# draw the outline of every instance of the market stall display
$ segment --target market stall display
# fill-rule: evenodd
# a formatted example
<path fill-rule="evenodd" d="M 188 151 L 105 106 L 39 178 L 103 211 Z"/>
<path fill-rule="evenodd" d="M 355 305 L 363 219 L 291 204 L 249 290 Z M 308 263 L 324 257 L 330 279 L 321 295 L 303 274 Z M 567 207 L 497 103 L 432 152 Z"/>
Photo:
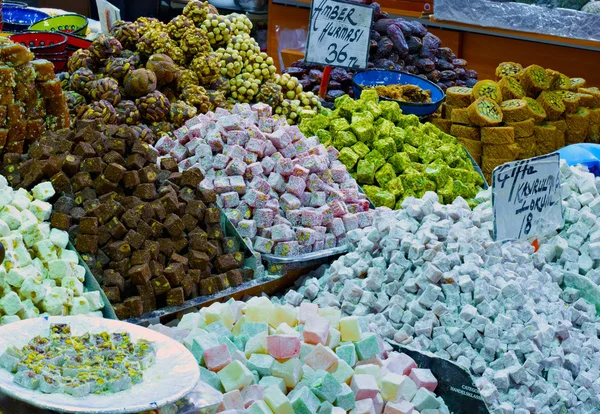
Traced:
<path fill-rule="evenodd" d="M 0 240 L 6 251 L 4 260 L 0 267 L 0 324 L 5 324 L 24 319 L 35 318 L 39 316 L 91 314 L 102 317 L 103 299 L 98 291 L 84 291 L 85 270 L 79 263 L 77 253 L 67 248 L 69 237 L 67 232 L 51 227 L 50 219 L 53 207 L 48 201 L 54 196 L 55 191 L 50 183 L 38 184 L 29 192 L 22 189 L 16 190 L 9 186 L 5 178 L 0 175 L 0 189 L 2 204 L 0 211 Z"/>
<path fill-rule="evenodd" d="M 68 413 L 138 413 L 164 406 L 179 400 L 195 388 L 201 377 L 193 356 L 184 346 L 165 336 L 146 328 L 114 320 L 76 316 L 41 318 L 18 322 L 0 327 L 2 342 L 0 346 L 0 388 L 3 393 L 42 409 Z M 50 374 L 62 371 L 62 379 Z M 102 376 L 105 381 L 95 380 L 95 375 Z M 46 356 L 50 363 L 39 364 Z M 57 348 L 67 351 L 54 354 Z M 13 374 L 15 363 L 17 372 Z M 30 412 L 40 412 L 31 408 Z"/>
<path fill-rule="evenodd" d="M 151 328 L 180 339 L 193 354 L 200 365 L 201 377 L 224 395 L 220 411 L 247 409 L 251 412 L 270 413 L 312 413 L 321 412 L 344 413 L 380 413 L 395 414 L 410 413 L 414 411 L 448 413 L 448 408 L 434 392 L 439 383 L 430 370 L 417 367 L 415 361 L 404 353 L 393 352 L 370 328 L 365 319 L 354 316 L 342 318 L 339 310 L 305 303 L 297 306 L 272 304 L 268 298 L 253 298 L 246 302 L 217 303 L 196 313 L 186 314 L 174 329 L 156 325 Z"/>
<path fill-rule="evenodd" d="M 339 159 L 357 181 L 375 205 L 393 208 L 400 208 L 404 199 L 410 196 L 421 196 L 427 191 L 437 191 L 446 203 L 451 203 L 458 195 L 471 200 L 484 182 L 480 174 L 474 170 L 472 163 L 457 139 L 441 131 L 432 124 L 421 124 L 415 115 L 403 116 L 396 101 L 378 101 L 377 91 L 365 90 L 357 101 L 346 95 L 335 100 L 335 110 L 331 113 L 303 119 L 299 129 L 308 136 L 316 135 L 324 146 L 332 145 L 340 152 Z"/>
<path fill-rule="evenodd" d="M 40 134 L 47 130 L 56 130 L 70 127 L 70 120 L 65 98 L 60 82 L 56 79 L 52 62 L 41 59 L 34 60 L 34 54 L 23 45 L 12 42 L 0 37 L 0 154 L 12 153 L 17 154 L 22 154 L 27 151 L 27 146 L 36 141 Z"/>
<path fill-rule="evenodd" d="M 579 296 L 585 293 L 561 285 L 567 272 L 579 273 L 598 282 L 598 272 L 591 263 L 597 255 L 595 243 L 589 233 L 596 233 L 598 191 L 599 181 L 586 171 L 563 163 L 561 167 L 564 205 L 568 207 L 567 224 L 556 237 L 541 240 L 538 253 L 527 241 L 499 243 L 492 240 L 493 218 L 489 191 L 477 196 L 482 203 L 471 211 L 464 200 L 458 199 L 449 205 L 441 205 L 435 193 L 427 193 L 422 199 L 408 198 L 398 213 L 378 209 L 374 227 L 350 231 L 348 237 L 356 250 L 334 262 L 321 279 L 306 279 L 300 289 L 285 294 L 285 301 L 295 307 L 305 298 L 320 306 L 331 306 L 341 309 L 343 315 L 367 316 L 383 336 L 454 361 L 470 370 L 476 377 L 481 394 L 492 409 L 508 411 L 532 407 L 571 412 L 591 412 L 599 401 L 589 390 L 599 377 L 593 361 L 598 357 L 598 333 L 592 328 L 598 320 L 595 307 Z M 594 205 L 578 203 L 587 197 Z"/>
<path fill-rule="evenodd" d="M 442 117 L 431 120 L 439 128 L 457 137 L 478 163 L 489 181 L 494 168 L 506 162 L 546 154 L 571 144 L 600 141 L 600 89 L 587 86 L 584 79 L 572 78 L 551 69 L 544 69 L 536 65 L 523 68 L 519 63 L 503 62 L 496 68 L 497 81 L 481 80 L 472 88 L 454 87 L 447 90 L 447 101 L 443 106 Z"/>
<path fill-rule="evenodd" d="M 405 71 L 409 73 L 418 75 L 435 83 L 444 90 L 452 86 L 473 86 L 477 80 L 477 72 L 467 69 L 467 61 L 457 58 L 453 51 L 447 47 L 443 47 L 440 39 L 431 33 L 418 21 L 408 21 L 400 17 L 392 19 L 386 13 L 381 10 L 379 3 L 373 2 L 370 6 L 375 10 L 373 25 L 371 32 L 371 44 L 369 56 L 369 68 L 374 68 Z M 323 75 L 323 66 L 306 63 L 302 60 L 298 60 L 283 72 L 297 77 L 305 91 L 310 91 L 318 93 Z M 355 95 L 352 89 L 352 80 L 353 72 L 342 68 L 334 68 L 328 86 L 327 101 L 331 102 L 343 94 Z"/>
<path fill-rule="evenodd" d="M 178 163 L 181 170 L 200 169 L 206 177 L 199 184 L 200 191 L 214 196 L 213 202 L 217 202 L 240 234 L 256 252 L 291 257 L 345 245 L 344 233 L 351 229 L 369 225 L 372 221 L 368 200 L 359 191 L 357 184 L 349 175 L 344 165 L 337 160 L 338 152 L 334 148 L 319 144 L 317 138 L 306 138 L 296 126 L 288 126 L 284 121 L 273 118 L 270 107 L 264 104 L 246 105 L 237 104 L 231 113 L 222 110 L 192 119 L 187 126 L 177 131 L 179 142 L 164 136 L 156 145 L 160 155 L 169 155 Z"/>

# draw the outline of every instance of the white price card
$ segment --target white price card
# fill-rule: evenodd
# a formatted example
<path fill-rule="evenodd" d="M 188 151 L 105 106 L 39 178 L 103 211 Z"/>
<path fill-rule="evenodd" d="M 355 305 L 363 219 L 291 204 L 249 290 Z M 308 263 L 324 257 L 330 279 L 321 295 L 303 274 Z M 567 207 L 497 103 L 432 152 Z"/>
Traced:
<path fill-rule="evenodd" d="M 558 153 L 519 161 L 506 163 L 494 169 L 492 176 L 492 200 L 493 204 L 495 239 L 500 240 L 537 238 L 561 227 L 563 223 L 560 184 L 560 157 Z"/>
<path fill-rule="evenodd" d="M 354 69 L 367 69 L 370 44 L 370 34 L 374 9 L 366 5 L 351 3 L 335 0 L 313 0 L 311 6 L 310 24 L 304 60 L 308 63 L 344 67 Z"/>
<path fill-rule="evenodd" d="M 121 19 L 120 14 L 120 9 L 105 0 L 96 0 L 99 15 L 99 19 L 101 27 L 102 33 L 108 34 L 114 22 Z"/>

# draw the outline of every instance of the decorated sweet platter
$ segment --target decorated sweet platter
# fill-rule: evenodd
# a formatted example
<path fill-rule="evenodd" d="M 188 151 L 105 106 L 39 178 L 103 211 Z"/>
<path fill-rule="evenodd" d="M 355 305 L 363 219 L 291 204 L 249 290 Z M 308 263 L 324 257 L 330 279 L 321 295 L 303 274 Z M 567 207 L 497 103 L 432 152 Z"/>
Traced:
<path fill-rule="evenodd" d="M 178 400 L 194 388 L 200 377 L 198 364 L 191 353 L 181 344 L 157 332 L 121 321 L 81 316 L 53 317 L 24 320 L 0 327 L 0 391 L 9 396 L 40 408 L 72 413 L 131 413 L 155 409 Z M 47 361 L 43 359 L 50 351 L 59 356 Z M 96 369 L 89 370 L 90 360 L 96 360 Z M 76 361 L 83 362 L 77 367 Z"/>

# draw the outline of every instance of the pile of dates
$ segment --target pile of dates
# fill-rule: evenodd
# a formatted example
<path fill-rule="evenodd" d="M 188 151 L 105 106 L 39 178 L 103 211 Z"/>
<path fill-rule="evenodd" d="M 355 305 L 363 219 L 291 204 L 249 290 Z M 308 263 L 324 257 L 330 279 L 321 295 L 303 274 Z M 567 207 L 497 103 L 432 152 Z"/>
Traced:
<path fill-rule="evenodd" d="M 477 72 L 467 69 L 467 61 L 463 59 L 458 59 L 451 49 L 447 47 L 442 47 L 441 40 L 430 32 L 418 21 L 408 21 L 402 18 L 389 18 L 388 14 L 382 11 L 378 3 L 374 2 L 369 4 L 374 10 L 374 21 L 370 36 L 369 68 L 396 70 L 407 72 L 429 80 L 437 84 L 444 90 L 453 86 L 461 86 L 472 87 L 477 81 Z M 322 76 L 323 66 L 305 63 L 302 59 L 294 63 L 283 71 L 298 78 L 304 90 L 318 93 Z M 352 80 L 353 72 L 342 68 L 335 68 L 331 74 L 326 101 L 331 101 L 344 94 L 352 95 Z"/>

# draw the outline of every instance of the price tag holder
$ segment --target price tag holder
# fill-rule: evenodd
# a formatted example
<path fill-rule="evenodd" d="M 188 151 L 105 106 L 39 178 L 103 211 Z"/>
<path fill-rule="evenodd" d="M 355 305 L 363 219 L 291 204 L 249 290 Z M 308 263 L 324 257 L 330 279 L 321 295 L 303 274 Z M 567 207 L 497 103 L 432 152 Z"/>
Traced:
<path fill-rule="evenodd" d="M 527 239 L 538 237 L 563 226 L 562 211 L 562 201 L 560 187 L 560 157 L 557 152 L 549 155 L 513 162 L 509 162 L 498 167 L 492 172 L 492 198 L 494 218 L 494 232 L 496 240 Z"/>
<path fill-rule="evenodd" d="M 351 3 L 335 0 L 313 0 L 311 6 L 310 23 L 304 60 L 308 63 L 343 67 L 351 69 L 366 69 L 368 64 L 370 41 L 370 33 L 374 12 L 373 8 L 365 5 Z"/>

